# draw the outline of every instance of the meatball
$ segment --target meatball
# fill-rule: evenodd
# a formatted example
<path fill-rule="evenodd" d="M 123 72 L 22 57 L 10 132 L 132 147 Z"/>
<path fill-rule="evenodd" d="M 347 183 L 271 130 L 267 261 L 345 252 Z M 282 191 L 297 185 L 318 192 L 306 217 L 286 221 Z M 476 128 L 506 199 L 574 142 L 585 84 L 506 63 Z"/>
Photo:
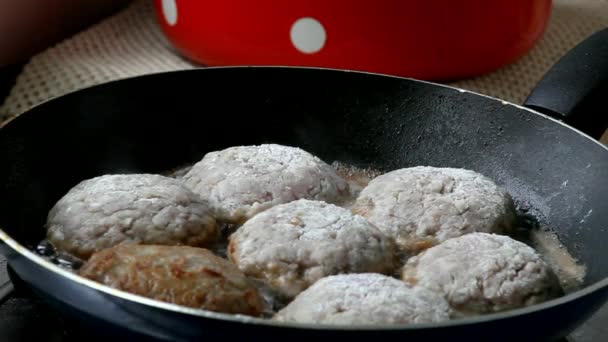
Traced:
<path fill-rule="evenodd" d="M 262 280 L 281 295 L 288 298 L 293 297 L 319 279 L 332 274 L 369 272 L 386 273 L 394 271 L 394 246 L 391 240 L 361 216 L 354 215 L 343 208 L 321 201 L 300 200 L 276 206 L 253 217 L 231 236 L 228 248 L 229 258 L 244 272 L 248 275 Z"/>
<path fill-rule="evenodd" d="M 439 322 L 449 319 L 450 311 L 448 303 L 439 295 L 423 288 L 414 288 L 396 279 L 378 274 L 366 273 L 330 276 L 322 279 L 300 294 L 289 304 L 275 315 L 274 319 L 280 321 L 334 325 L 354 325 L 409 324 Z"/>
<path fill-rule="evenodd" d="M 219 312 L 258 316 L 262 312 L 263 303 L 255 287 L 251 285 L 244 274 L 228 261 L 214 255 L 207 249 L 185 246 L 131 245 L 120 245 L 95 253 L 79 271 L 80 275 L 108 286 L 135 294 L 170 303 L 201 309 Z"/>
<path fill-rule="evenodd" d="M 209 153 L 184 176 L 183 180 L 188 187 L 208 200 L 217 219 L 229 223 L 240 224 L 254 215 L 273 206 L 302 198 L 318 200 L 334 203 L 342 201 L 349 193 L 347 183 L 337 175 L 334 169 L 318 158 L 299 148 L 268 144 L 269 145 L 232 147 L 221 151 Z"/>
<path fill-rule="evenodd" d="M 473 233 L 461 237 L 450 239 L 409 259 L 402 270 L 402 279 L 409 284 L 429 289 L 444 296 L 449 303 L 456 317 L 467 316 L 501 311 L 536 304 L 560 295 L 558 280 L 550 268 L 535 250 L 523 243 L 506 236 L 483 233 Z"/>
<path fill-rule="evenodd" d="M 463 169 L 424 167 L 413 167 L 390 172 L 373 179 L 361 193 L 352 209 L 354 213 L 364 216 L 386 234 L 394 238 L 404 255 L 411 256 L 424 249 L 451 238 L 474 232 L 503 233 L 509 231 L 515 223 L 515 209 L 510 195 L 487 178 L 475 172 Z"/>
<path fill-rule="evenodd" d="M 157 175 L 145 174 L 131 174 L 127 175 L 106 175 L 80 182 L 56 203 L 49 213 L 47 220 L 47 235 L 50 242 L 56 247 L 86 260 L 92 253 L 121 243 L 204 246 L 216 238 L 218 232 L 216 221 L 210 215 L 208 204 L 178 181 L 174 179 Z"/>

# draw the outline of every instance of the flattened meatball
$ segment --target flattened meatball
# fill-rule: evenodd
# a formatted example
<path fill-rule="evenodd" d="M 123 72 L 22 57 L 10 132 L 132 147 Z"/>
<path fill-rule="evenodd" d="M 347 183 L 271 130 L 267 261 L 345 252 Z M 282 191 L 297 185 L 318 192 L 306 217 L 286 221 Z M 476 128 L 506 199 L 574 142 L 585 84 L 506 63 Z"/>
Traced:
<path fill-rule="evenodd" d="M 55 204 L 49 213 L 47 220 L 47 237 L 54 246 L 86 260 L 94 252 L 122 243 L 203 246 L 215 239 L 217 235 L 216 221 L 210 215 L 207 203 L 175 179 L 152 174 L 130 174 L 128 175 L 106 175 L 83 181 L 73 188 Z"/>
<path fill-rule="evenodd" d="M 394 268 L 394 246 L 391 240 L 361 216 L 353 215 L 346 209 L 319 201 L 300 200 L 276 206 L 253 217 L 231 236 L 228 250 L 230 259 L 247 275 L 263 280 L 285 297 L 293 297 L 319 279 L 332 274 L 370 272 L 385 273 L 392 272 Z"/>
<path fill-rule="evenodd" d="M 450 310 L 447 303 L 440 295 L 422 288 L 413 288 L 396 279 L 378 274 L 367 273 L 363 274 L 355 274 L 330 276 L 322 279 L 300 294 L 288 305 L 276 314 L 274 319 L 280 321 L 334 325 L 412 324 L 437 322 L 449 319 Z"/>
<path fill-rule="evenodd" d="M 561 292 L 556 276 L 535 250 L 523 243 L 506 236 L 483 233 L 473 233 L 461 237 L 450 239 L 409 259 L 402 271 L 402 280 L 417 287 L 424 287 L 444 296 L 451 306 L 456 316 L 466 316 L 501 311 L 536 304 L 558 296 Z"/>
<path fill-rule="evenodd" d="M 474 232 L 502 233 L 510 230 L 515 222 L 515 210 L 511 197 L 489 179 L 475 172 L 463 169 L 424 167 L 414 167 L 392 171 L 373 179 L 361 193 L 352 209 L 354 213 L 364 216 L 389 236 L 393 237 L 406 256 L 411 256 L 424 249 L 451 238 Z"/>
<path fill-rule="evenodd" d="M 195 308 L 219 312 L 258 316 L 262 311 L 263 305 L 256 288 L 251 285 L 244 274 L 228 261 L 214 255 L 206 249 L 184 246 L 130 245 L 120 245 L 95 253 L 79 271 L 80 275 L 111 287 L 157 300 Z"/>
<path fill-rule="evenodd" d="M 330 166 L 318 158 L 299 148 L 270 144 L 269 145 L 232 147 L 221 151 L 209 153 L 188 172 L 183 178 L 186 185 L 209 202 L 217 219 L 224 222 L 240 224 L 254 215 L 273 206 L 302 198 L 320 200 L 332 203 L 340 202 L 349 194 L 348 185 Z"/>

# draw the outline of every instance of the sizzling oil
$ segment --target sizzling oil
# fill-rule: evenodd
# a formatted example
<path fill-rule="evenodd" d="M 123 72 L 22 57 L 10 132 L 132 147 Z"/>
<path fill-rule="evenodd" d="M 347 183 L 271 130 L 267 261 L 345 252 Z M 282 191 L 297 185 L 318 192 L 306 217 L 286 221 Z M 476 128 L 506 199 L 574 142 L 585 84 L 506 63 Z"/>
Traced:
<path fill-rule="evenodd" d="M 586 267 L 578 262 L 569 252 L 565 246 L 560 242 L 556 233 L 546 228 L 540 228 L 531 232 L 530 238 L 532 242 L 533 247 L 539 252 L 554 271 L 559 281 L 561 286 L 565 293 L 569 293 L 577 290 L 581 288 L 583 284 L 586 272 Z"/>

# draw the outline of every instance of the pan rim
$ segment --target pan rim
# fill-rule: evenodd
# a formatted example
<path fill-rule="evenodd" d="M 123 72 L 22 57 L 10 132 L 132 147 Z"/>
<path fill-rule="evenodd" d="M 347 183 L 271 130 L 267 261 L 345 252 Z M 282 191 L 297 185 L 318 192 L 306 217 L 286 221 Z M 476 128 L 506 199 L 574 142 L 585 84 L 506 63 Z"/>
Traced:
<path fill-rule="evenodd" d="M 4 230 L 0 227 L 0 239 L 23 257 L 52 272 L 60 275 L 79 284 L 121 299 L 156 308 L 208 319 L 216 319 L 235 323 L 261 325 L 272 327 L 323 330 L 367 331 L 386 330 L 419 330 L 431 328 L 445 328 L 478 324 L 533 313 L 561 305 L 590 294 L 598 290 L 608 286 L 608 277 L 569 294 L 538 304 L 527 307 L 500 312 L 469 317 L 455 319 L 434 323 L 395 325 L 326 325 L 306 323 L 286 322 L 237 314 L 230 314 L 192 308 L 156 300 L 113 288 L 82 277 L 58 266 L 31 251 L 10 237 Z"/>
<path fill-rule="evenodd" d="M 61 268 L 29 250 L 11 237 L 0 226 L 0 239 L 20 255 L 51 272 L 62 276 L 81 285 L 88 287 L 100 292 L 132 302 L 178 313 L 210 319 L 217 319 L 235 323 L 261 325 L 270 327 L 304 329 L 327 330 L 364 331 L 395 330 L 419 330 L 431 328 L 445 328 L 459 326 L 471 325 L 528 314 L 555 307 L 588 295 L 600 289 L 608 287 L 608 276 L 579 290 L 549 301 L 523 308 L 465 318 L 450 320 L 444 322 L 404 325 L 327 325 L 287 322 L 280 322 L 268 319 L 239 315 L 221 313 L 187 307 L 159 301 L 112 288 L 85 278 Z M 454 90 L 463 93 L 469 93 L 500 102 L 504 105 L 510 105 L 553 121 L 587 138 L 608 152 L 608 147 L 597 140 L 578 130 L 558 120 L 532 109 L 490 96 L 452 86 L 405 77 L 361 71 L 314 67 L 274 66 L 225 66 L 221 67 L 203 67 L 192 69 L 166 71 L 120 79 L 86 87 L 46 100 L 7 120 L 0 125 L 1 130 L 23 115 L 27 115 L 36 108 L 48 102 L 59 100 L 64 96 L 71 96 L 87 89 L 106 86 L 111 84 L 140 78 L 155 77 L 166 74 L 190 73 L 208 70 L 231 69 L 275 69 L 320 70 L 339 73 L 352 73 L 406 80 Z"/>

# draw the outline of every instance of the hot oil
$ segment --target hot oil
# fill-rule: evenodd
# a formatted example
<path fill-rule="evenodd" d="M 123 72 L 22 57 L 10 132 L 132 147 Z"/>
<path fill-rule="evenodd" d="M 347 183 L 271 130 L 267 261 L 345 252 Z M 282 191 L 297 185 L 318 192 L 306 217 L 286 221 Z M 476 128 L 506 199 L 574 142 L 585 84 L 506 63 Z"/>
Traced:
<path fill-rule="evenodd" d="M 361 168 L 337 161 L 335 161 L 331 165 L 339 176 L 346 180 L 350 188 L 351 195 L 341 206 L 346 208 L 350 208 L 360 193 L 372 179 L 382 174 L 383 172 L 369 168 Z"/>
<path fill-rule="evenodd" d="M 193 164 L 185 164 L 171 169 L 162 173 L 161 174 L 161 175 L 178 179 L 180 179 L 192 168 Z"/>
<path fill-rule="evenodd" d="M 65 252 L 57 251 L 55 247 L 46 239 L 43 239 L 36 247 L 36 252 L 41 256 L 47 260 L 67 270 L 72 271 L 76 271 L 84 264 L 83 260 Z"/>
<path fill-rule="evenodd" d="M 586 267 L 578 262 L 561 243 L 556 233 L 546 228 L 540 228 L 532 232 L 530 237 L 534 248 L 541 254 L 554 271 L 559 280 L 561 286 L 565 293 L 569 293 L 577 290 L 582 287 L 586 273 Z"/>
<path fill-rule="evenodd" d="M 231 234 L 237 230 L 239 226 L 234 224 L 229 224 L 221 223 L 219 227 L 219 237 L 217 241 L 211 246 L 209 248 L 213 253 L 223 258 L 228 259 L 227 251 L 228 245 L 228 240 Z"/>
<path fill-rule="evenodd" d="M 519 224 L 516 230 L 511 236 L 515 239 L 519 240 L 533 247 L 543 258 L 555 273 L 563 290 L 566 294 L 580 289 L 583 285 L 586 273 L 586 267 L 577 260 L 560 241 L 558 235 L 550 227 L 540 224 L 536 217 L 530 215 L 528 208 L 517 208 L 517 212 Z"/>
<path fill-rule="evenodd" d="M 560 242 L 557 235 L 549 229 L 540 226 L 537 220 L 522 210 L 517 210 L 520 218 L 520 226 L 511 237 L 523 241 L 535 248 L 552 268 L 556 274 L 564 291 L 568 293 L 577 290 L 582 286 L 585 275 L 585 266 L 578 263 Z M 340 205 L 349 209 L 360 193 L 372 179 L 382 174 L 383 172 L 369 168 L 361 168 L 337 161 L 331 164 L 338 174 L 348 182 L 352 195 Z M 82 266 L 83 261 L 68 254 L 58 251 L 45 239 L 36 247 L 36 252 L 48 260 L 68 270 L 76 271 Z M 252 283 L 257 287 L 260 294 L 265 303 L 265 309 L 262 316 L 269 318 L 288 303 L 286 299 L 281 297 L 266 284 L 253 278 Z M 229 237 L 239 227 L 235 225 L 223 224 L 220 228 L 219 240 L 213 245 L 208 248 L 217 255 L 223 258 L 227 258 L 227 249 Z M 179 179 L 189 171 L 192 165 L 183 165 L 163 173 L 163 175 Z"/>

